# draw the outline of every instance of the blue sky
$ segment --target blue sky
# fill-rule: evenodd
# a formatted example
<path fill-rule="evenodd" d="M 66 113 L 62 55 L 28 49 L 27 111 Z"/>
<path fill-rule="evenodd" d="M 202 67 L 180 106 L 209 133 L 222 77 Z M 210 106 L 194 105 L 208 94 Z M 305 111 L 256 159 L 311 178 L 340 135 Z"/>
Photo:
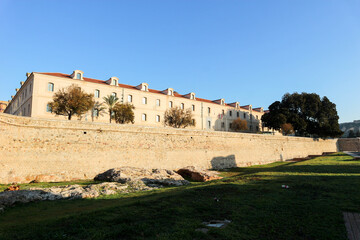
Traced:
<path fill-rule="evenodd" d="M 267 107 L 288 92 L 314 92 L 322 96 L 326 96 L 337 105 L 340 122 L 345 122 L 360 119 L 359 103 L 360 99 L 360 0 L 282 0 L 255 1 L 243 0 L 169 0 L 87 1 L 65 0 L 24 1 L 0 0 L 0 100 L 7 100 L 15 93 L 20 81 L 24 81 L 26 72 L 53 72 L 70 73 L 77 68 L 85 72 L 83 76 L 105 80 L 113 76 L 119 77 L 121 83 L 136 85 L 142 82 L 148 82 L 150 88 L 161 90 L 170 87 L 183 94 L 194 91 L 198 97 L 215 100 L 224 97 L 227 102 L 239 101 L 241 105 L 251 104 L 255 107 Z"/>

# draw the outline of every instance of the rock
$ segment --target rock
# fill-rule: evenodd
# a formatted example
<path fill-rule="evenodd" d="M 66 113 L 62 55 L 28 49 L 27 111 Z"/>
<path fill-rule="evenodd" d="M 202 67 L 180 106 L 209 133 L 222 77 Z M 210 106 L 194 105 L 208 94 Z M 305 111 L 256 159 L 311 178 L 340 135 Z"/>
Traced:
<path fill-rule="evenodd" d="M 151 187 L 174 186 L 180 186 L 189 184 L 189 182 L 183 179 L 184 178 L 172 170 L 160 169 L 152 169 L 152 170 L 140 168 L 130 167 L 120 167 L 122 168 L 110 169 L 103 173 L 97 175 L 94 180 L 106 181 L 115 182 L 126 183 L 133 182 L 132 185 L 138 185 L 140 180 L 146 185 Z"/>
<path fill-rule="evenodd" d="M 213 171 L 205 170 L 198 169 L 192 166 L 187 166 L 189 167 L 182 168 L 176 171 L 178 174 L 182 176 L 182 177 L 189 178 L 194 181 L 197 181 L 204 182 L 218 179 L 222 179 L 222 177 L 219 177 L 217 172 Z"/>

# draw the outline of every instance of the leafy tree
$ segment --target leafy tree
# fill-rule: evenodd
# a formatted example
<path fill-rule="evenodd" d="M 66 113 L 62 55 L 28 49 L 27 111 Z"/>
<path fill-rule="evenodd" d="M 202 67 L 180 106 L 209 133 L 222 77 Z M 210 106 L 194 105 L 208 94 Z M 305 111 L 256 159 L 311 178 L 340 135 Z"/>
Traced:
<path fill-rule="evenodd" d="M 232 130 L 237 131 L 248 130 L 247 123 L 247 121 L 245 120 L 243 120 L 239 118 L 238 118 L 234 120 L 233 121 L 231 125 Z"/>
<path fill-rule="evenodd" d="M 124 104 L 120 103 L 116 103 L 113 109 L 114 114 L 114 118 L 117 124 L 118 123 L 124 124 L 126 123 L 130 123 L 134 124 L 134 114 L 133 110 L 136 108 L 133 105 L 128 103 Z"/>
<path fill-rule="evenodd" d="M 333 103 L 325 96 L 321 99 L 316 93 L 295 93 L 291 94 L 287 93 L 282 97 L 282 101 L 277 101 L 269 106 L 269 112 L 262 115 L 262 120 L 265 126 L 276 130 L 280 130 L 282 125 L 289 122 L 293 127 L 296 135 L 301 136 L 311 136 L 324 138 L 329 137 L 339 137 L 342 133 L 339 128 L 337 111 L 336 110 L 336 105 Z"/>
<path fill-rule="evenodd" d="M 188 126 L 195 126 L 195 119 L 192 118 L 192 113 L 191 109 L 184 110 L 179 107 L 175 107 L 167 110 L 166 111 L 164 116 L 164 120 L 166 125 L 171 126 L 177 128 L 183 127 L 184 128 Z"/>
<path fill-rule="evenodd" d="M 68 120 L 71 120 L 72 116 L 75 115 L 80 116 L 90 110 L 94 104 L 94 98 L 93 94 L 89 94 L 85 92 L 77 85 L 74 84 L 70 86 L 62 89 L 55 93 L 53 97 L 53 101 L 49 102 L 49 106 L 52 112 L 58 115 L 63 115 L 68 117 Z"/>
<path fill-rule="evenodd" d="M 286 124 L 282 124 L 281 127 L 282 132 L 284 135 L 288 135 L 294 133 L 294 129 L 292 125 L 289 123 L 284 123 Z"/>
<path fill-rule="evenodd" d="M 353 130 L 349 130 L 349 132 L 347 138 L 355 138 L 356 136 Z"/>
<path fill-rule="evenodd" d="M 111 95 L 109 95 L 103 98 L 108 108 L 109 116 L 110 124 L 112 119 L 113 118 L 114 118 L 113 108 L 114 108 L 119 99 L 119 98 L 115 97 L 117 96 Z"/>
<path fill-rule="evenodd" d="M 105 111 L 106 107 L 102 104 L 104 103 L 101 103 L 97 101 L 96 101 L 93 106 L 91 110 L 91 115 L 93 123 L 94 121 L 95 116 L 96 118 L 96 119 L 100 116 L 104 115 L 102 113 Z"/>

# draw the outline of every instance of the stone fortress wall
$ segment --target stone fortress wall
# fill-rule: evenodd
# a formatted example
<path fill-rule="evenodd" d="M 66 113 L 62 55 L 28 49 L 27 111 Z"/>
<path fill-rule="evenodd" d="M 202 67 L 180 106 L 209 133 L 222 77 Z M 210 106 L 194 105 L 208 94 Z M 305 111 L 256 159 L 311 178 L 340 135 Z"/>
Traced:
<path fill-rule="evenodd" d="M 338 145 L 339 151 L 345 151 L 356 152 L 360 152 L 360 138 L 339 138 L 338 141 Z"/>
<path fill-rule="evenodd" d="M 187 166 L 193 166 L 201 168 L 226 168 L 238 166 L 247 166 L 320 154 L 324 152 L 337 152 L 336 140 L 322 140 L 307 138 L 277 136 L 256 134 L 165 128 L 146 127 L 142 126 L 99 123 L 92 123 L 73 121 L 41 119 L 14 116 L 7 114 L 0 114 L 0 183 L 29 182 L 35 179 L 41 181 L 60 181 L 80 179 L 91 179 L 97 174 L 112 168 L 127 166 L 147 168 L 155 168 L 176 169 Z"/>

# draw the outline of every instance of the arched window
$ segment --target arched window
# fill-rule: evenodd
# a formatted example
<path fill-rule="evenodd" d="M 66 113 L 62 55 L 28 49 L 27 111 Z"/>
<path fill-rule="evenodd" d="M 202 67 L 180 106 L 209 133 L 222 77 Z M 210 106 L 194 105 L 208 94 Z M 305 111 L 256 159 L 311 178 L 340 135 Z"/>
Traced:
<path fill-rule="evenodd" d="M 181 109 L 184 109 L 184 103 L 181 103 Z"/>
<path fill-rule="evenodd" d="M 112 94 L 112 96 L 117 97 L 117 95 L 114 91 Z"/>
<path fill-rule="evenodd" d="M 156 115 L 156 122 L 160 122 L 160 116 L 158 115 Z"/>
<path fill-rule="evenodd" d="M 171 101 L 169 101 L 169 107 L 172 108 L 173 106 L 173 102 Z"/>
<path fill-rule="evenodd" d="M 195 105 L 192 105 L 192 111 L 195 111 Z"/>
<path fill-rule="evenodd" d="M 50 82 L 48 84 L 48 90 L 49 92 L 53 92 L 54 90 L 54 84 Z"/>
<path fill-rule="evenodd" d="M 52 110 L 50 106 L 50 104 L 47 104 L 46 107 L 46 112 L 50 112 L 51 114 Z"/>
<path fill-rule="evenodd" d="M 147 119 L 147 118 L 146 114 L 142 114 L 142 121 L 146 121 Z"/>
<path fill-rule="evenodd" d="M 118 85 L 117 80 L 112 80 L 115 82 L 113 82 L 116 87 Z"/>
<path fill-rule="evenodd" d="M 128 95 L 128 102 L 132 102 L 132 95 Z"/>
<path fill-rule="evenodd" d="M 160 106 L 160 99 L 157 99 L 156 102 L 156 106 Z"/>
<path fill-rule="evenodd" d="M 81 79 L 81 73 L 77 73 L 76 78 L 77 79 Z"/>
<path fill-rule="evenodd" d="M 100 90 L 98 90 L 96 89 L 94 94 L 95 98 L 99 98 L 100 96 Z"/>
<path fill-rule="evenodd" d="M 143 104 L 147 104 L 147 98 L 145 97 L 143 97 L 142 102 Z"/>
<path fill-rule="evenodd" d="M 169 95 L 173 95 L 173 91 L 171 89 L 169 92 Z"/>

